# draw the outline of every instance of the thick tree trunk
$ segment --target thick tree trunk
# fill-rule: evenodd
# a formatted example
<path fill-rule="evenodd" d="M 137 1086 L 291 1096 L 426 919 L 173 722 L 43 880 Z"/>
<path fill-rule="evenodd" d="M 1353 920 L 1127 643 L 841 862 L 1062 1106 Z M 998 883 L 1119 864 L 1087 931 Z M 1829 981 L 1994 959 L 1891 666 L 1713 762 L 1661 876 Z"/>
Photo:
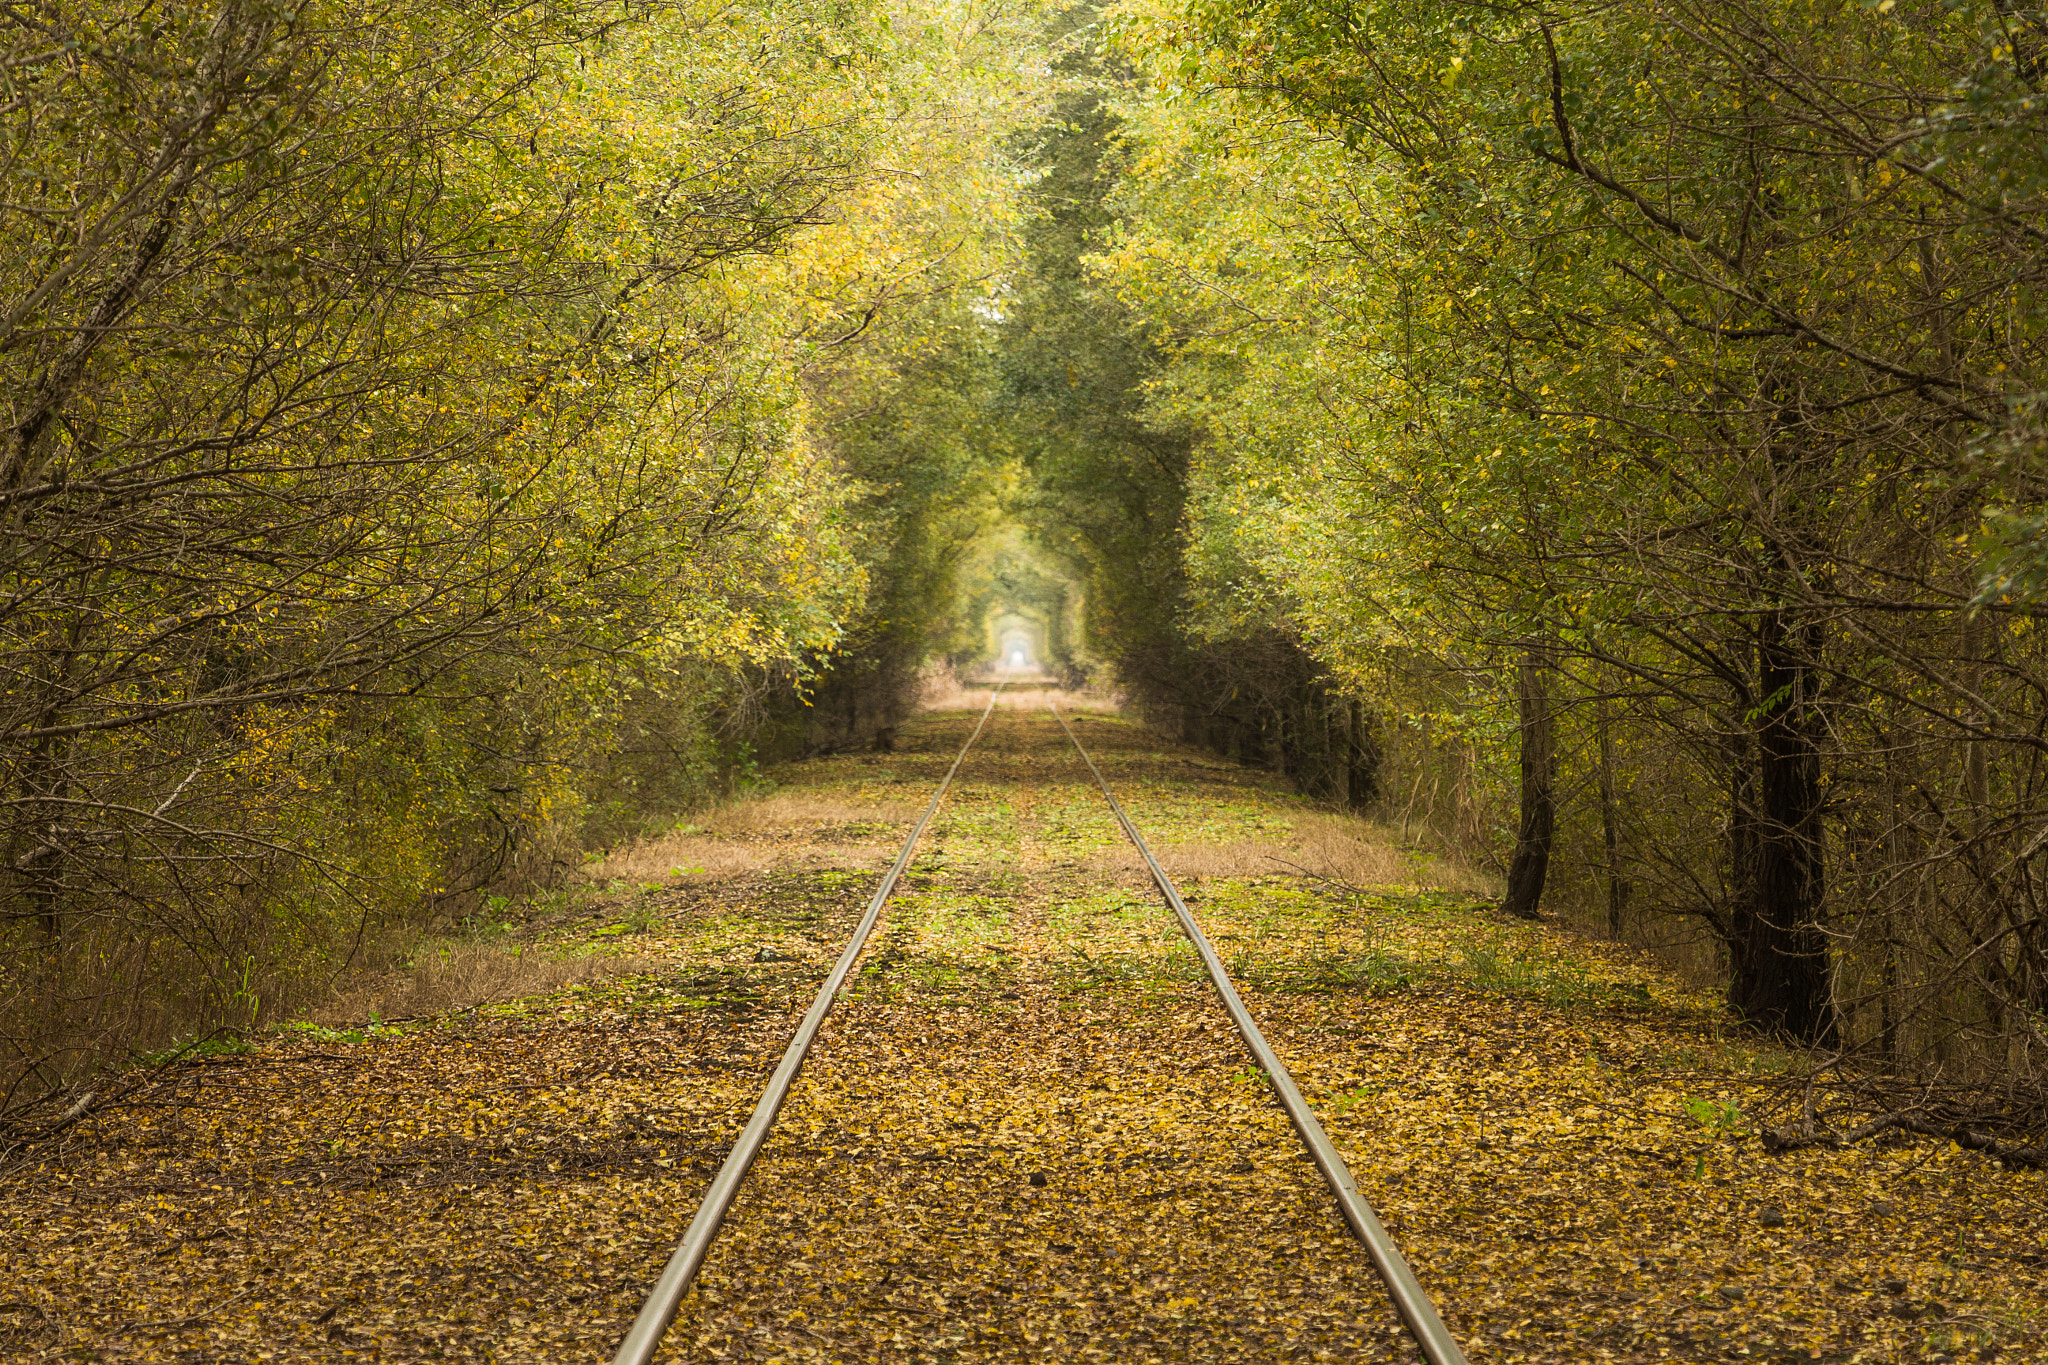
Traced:
<path fill-rule="evenodd" d="M 1731 1001 L 1747 1019 L 1805 1042 L 1824 1042 L 1834 1034 L 1827 941 L 1819 920 L 1825 888 L 1821 814 L 1823 803 L 1817 715 L 1811 704 L 1813 681 L 1804 661 L 1812 656 L 1817 628 L 1795 628 L 1775 611 L 1766 616 L 1759 632 L 1754 782 L 1745 783 L 1747 799 L 1737 798 L 1736 823 L 1748 836 L 1737 841 L 1750 866 L 1739 871 L 1733 922 Z"/>
<path fill-rule="evenodd" d="M 1631 887 L 1621 870 L 1619 847 L 1619 812 L 1615 771 L 1616 765 L 1607 704 L 1604 700 L 1596 713 L 1597 737 L 1599 752 L 1599 782 L 1608 900 L 1608 925 L 1611 936 L 1618 939 L 1622 936 Z"/>
<path fill-rule="evenodd" d="M 15 879 L 25 890 L 46 943 L 54 945 L 63 933 L 61 893 L 66 867 L 66 839 L 59 813 L 72 794 L 70 771 L 71 741 L 45 736 L 28 754 L 20 772 L 24 780 L 17 789 L 26 799 L 21 804 L 30 810 L 44 804 L 49 814 L 28 825 L 29 841 L 9 862 Z M 68 652 L 57 673 L 69 680 L 77 654 Z M 42 724 L 54 725 L 62 713 L 54 705 L 42 711 Z M 76 646 L 80 632 L 74 627 L 70 637 Z"/>
<path fill-rule="evenodd" d="M 1520 731 L 1520 817 L 1517 841 L 1510 865 L 1504 909 L 1517 916 L 1534 919 L 1538 913 L 1555 835 L 1555 738 L 1548 688 L 1547 661 L 1537 650 L 1525 653 L 1517 672 Z"/>

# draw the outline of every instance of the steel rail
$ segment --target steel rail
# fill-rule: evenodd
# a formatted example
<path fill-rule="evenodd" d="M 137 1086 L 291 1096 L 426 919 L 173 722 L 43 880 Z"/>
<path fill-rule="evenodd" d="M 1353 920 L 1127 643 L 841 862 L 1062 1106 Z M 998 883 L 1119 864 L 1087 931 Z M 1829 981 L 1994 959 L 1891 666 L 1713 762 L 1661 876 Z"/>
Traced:
<path fill-rule="evenodd" d="M 1143 857 L 1157 886 L 1201 957 L 1209 975 L 1244 1040 L 1267 1077 L 1313 1159 L 1334 1192 L 1344 1218 L 1364 1246 L 1408 1330 L 1431 1365 L 1466 1365 L 1466 1358 L 1378 1216 L 1359 1191 L 1348 1167 L 1237 993 L 1221 961 L 1167 873 L 1113 793 L 1107 781 L 1057 706 L 1048 700 L 1049 708 L 1095 778 L 1123 831 Z"/>
<path fill-rule="evenodd" d="M 1002 686 L 998 683 L 973 731 L 951 765 L 873 896 L 858 927 L 804 1017 L 746 1125 L 702 1199 L 697 1212 L 614 1357 L 614 1365 L 648 1365 L 676 1315 L 744 1179 L 759 1154 L 829 1009 L 878 921 L 883 908 L 967 754 L 982 733 Z"/>

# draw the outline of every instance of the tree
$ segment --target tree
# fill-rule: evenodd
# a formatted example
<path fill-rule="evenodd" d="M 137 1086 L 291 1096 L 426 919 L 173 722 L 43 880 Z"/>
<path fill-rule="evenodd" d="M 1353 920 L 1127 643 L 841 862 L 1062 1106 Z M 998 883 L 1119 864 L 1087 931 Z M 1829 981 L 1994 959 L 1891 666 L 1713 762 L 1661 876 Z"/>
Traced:
<path fill-rule="evenodd" d="M 47 1081 L 101 1046 L 229 1020 L 327 974 L 374 917 L 418 917 L 473 895 L 616 799 L 615 735 L 660 735 L 668 753 L 701 747 L 742 671 L 800 667 L 840 642 L 866 591 L 868 550 L 845 515 L 857 493 L 811 428 L 806 385 L 820 358 L 987 268 L 999 173 L 907 182 L 897 156 L 969 165 L 1035 107 L 1030 10 L 934 12 L 928 25 L 827 5 L 398 5 L 228 0 L 143 17 L 83 0 L 8 16 L 0 255 L 0 518 L 0 917 L 6 1035 Z"/>
<path fill-rule="evenodd" d="M 2032 396 L 2040 390 L 2043 179 L 2035 17 L 2004 6 L 1635 4 L 1523 13 L 1453 3 L 1392 10 L 1228 1 L 1127 11 L 1126 48 L 1150 75 L 1121 245 L 1103 262 L 1125 295 L 1189 341 L 1161 388 L 1210 432 L 1218 552 L 1246 563 L 1332 666 L 1364 686 L 1426 656 L 1454 674 L 1519 674 L 1513 642 L 1537 639 L 1557 665 L 1559 723 L 1591 710 L 1644 802 L 1630 874 L 1670 911 L 1702 917 L 1728 947 L 1732 1000 L 1754 1020 L 1813 1042 L 1874 1037 L 1908 1015 L 1928 1056 L 1981 1036 L 1978 1064 L 2002 1070 L 2041 976 L 2030 887 L 2039 660 L 2030 621 Z M 1441 710 L 1441 694 L 1408 697 L 1410 715 Z"/>

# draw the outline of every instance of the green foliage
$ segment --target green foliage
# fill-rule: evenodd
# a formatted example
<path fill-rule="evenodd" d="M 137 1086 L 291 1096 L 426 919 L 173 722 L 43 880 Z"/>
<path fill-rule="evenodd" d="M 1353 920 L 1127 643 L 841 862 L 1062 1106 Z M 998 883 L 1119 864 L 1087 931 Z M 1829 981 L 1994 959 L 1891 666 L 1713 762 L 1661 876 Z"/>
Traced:
<path fill-rule="evenodd" d="M 1197 439 L 1185 474 L 1185 619 L 1216 640 L 1276 621 L 1376 712 L 1400 819 L 1505 857 L 1518 751 L 1517 668 L 1534 668 L 1550 691 L 1561 792 L 1559 902 L 1663 944 L 1711 934 L 1741 1011 L 1771 1029 L 1933 1059 L 1959 1031 L 2015 1039 L 2012 1008 L 2048 1000 L 2048 958 L 2006 945 L 2032 932 L 2013 892 L 2040 875 L 2034 759 L 2047 661 L 2032 616 L 2041 581 L 2048 195 L 2041 15 L 2009 5 L 1790 0 L 1735 8 L 1676 0 L 1524 11 L 1449 1 L 1336 9 L 1292 0 L 1133 1 L 1115 12 L 1112 40 L 1136 72 L 1113 106 L 1127 131 L 1092 265 L 1102 285 L 1162 342 L 1143 415 L 1153 431 Z M 1984 968 L 1959 995 L 1946 966 L 1961 941 Z M 1978 1064 L 2000 1073 L 2007 1044 L 1987 1042 Z"/>
<path fill-rule="evenodd" d="M 850 429 L 852 394 L 913 379 L 1007 253 L 1014 189 L 992 152 L 1042 101 L 1035 7 L 879 13 L 823 4 L 485 6 L 204 3 L 150 21 L 80 0 L 45 7 L 8 28 L 0 118 L 0 379 L 13 397 L 0 450 L 0 1032 L 49 1084 L 105 1046 L 283 1010 L 396 922 L 459 914 L 487 887 L 549 877 L 586 841 L 623 838 L 713 792 L 762 718 L 763 687 L 787 694 L 831 658 L 877 652 L 875 622 L 908 619 L 944 579 L 900 564 L 942 560 L 947 534 L 902 527 L 948 520 L 957 464 L 890 483 Z"/>
<path fill-rule="evenodd" d="M 1140 420 L 1141 391 L 1158 363 L 1139 316 L 1091 290 L 1082 257 L 1110 221 L 1105 199 L 1116 170 L 1112 152 L 1116 121 L 1098 93 L 1086 91 L 1066 96 L 1032 152 L 1038 174 L 1032 186 L 1040 211 L 1025 235 L 1031 272 L 1002 302 L 1000 420 L 1029 474 L 1019 509 L 1040 540 L 1081 577 L 1088 602 L 1087 647 L 1111 661 L 1128 686 L 1158 670 L 1137 661 L 1175 648 L 1175 612 L 1179 595 L 1178 523 L 1186 441 L 1175 434 L 1151 432 Z"/>
<path fill-rule="evenodd" d="M 1129 169 L 1124 116 L 1113 104 L 1114 81 L 1097 74 L 1101 87 L 1067 95 L 1031 150 L 1038 174 L 1031 187 L 1041 214 L 1025 233 L 1031 272 L 1005 297 L 1000 335 L 1002 384 L 997 415 L 1027 474 L 1017 509 L 1038 543 L 1067 567 L 1086 602 L 1083 653 L 1105 664 L 1116 685 L 1159 725 L 1251 764 L 1280 768 L 1306 789 L 1361 805 L 1377 781 L 1362 720 L 1332 699 L 1289 624 L 1274 613 L 1255 613 L 1218 625 L 1207 613 L 1196 566 L 1183 551 L 1199 515 L 1196 446 L 1201 417 L 1148 404 L 1148 394 L 1170 379 L 1173 331 L 1095 279 L 1088 262 L 1117 229 L 1116 188 Z"/>
<path fill-rule="evenodd" d="M 1749 1135 L 1750 1127 L 1738 1106 L 1732 1102 L 1693 1098 L 1686 1100 L 1684 1107 L 1687 1114 L 1711 1135 L 1718 1137 L 1740 1138 Z"/>

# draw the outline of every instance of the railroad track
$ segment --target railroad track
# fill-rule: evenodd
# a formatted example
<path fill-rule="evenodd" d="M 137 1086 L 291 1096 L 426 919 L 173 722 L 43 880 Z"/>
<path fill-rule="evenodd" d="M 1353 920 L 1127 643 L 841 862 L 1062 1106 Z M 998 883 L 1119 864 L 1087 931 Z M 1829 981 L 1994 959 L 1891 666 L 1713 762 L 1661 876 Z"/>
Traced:
<path fill-rule="evenodd" d="M 1343 1218 L 1366 1251 L 1408 1333 L 1430 1365 L 1464 1365 L 1465 1356 L 1390 1235 L 1360 1191 L 1341 1156 L 1239 996 L 1223 964 L 1175 886 L 1064 715 L 1049 701 L 1048 708 L 1094 779 L 1120 828 L 1142 857 L 1157 888 L 1200 957 L 1207 974 L 1251 1055 L 1288 1115 L 1306 1151 L 1326 1181 Z M 614 1357 L 614 1365 L 649 1365 L 697 1275 L 740 1188 L 767 1139 L 825 1019 L 879 921 L 882 912 L 963 763 L 984 732 L 1002 688 L 999 684 L 870 900 L 862 918 L 799 1025 L 754 1110 L 704 1196 L 697 1211 Z"/>

